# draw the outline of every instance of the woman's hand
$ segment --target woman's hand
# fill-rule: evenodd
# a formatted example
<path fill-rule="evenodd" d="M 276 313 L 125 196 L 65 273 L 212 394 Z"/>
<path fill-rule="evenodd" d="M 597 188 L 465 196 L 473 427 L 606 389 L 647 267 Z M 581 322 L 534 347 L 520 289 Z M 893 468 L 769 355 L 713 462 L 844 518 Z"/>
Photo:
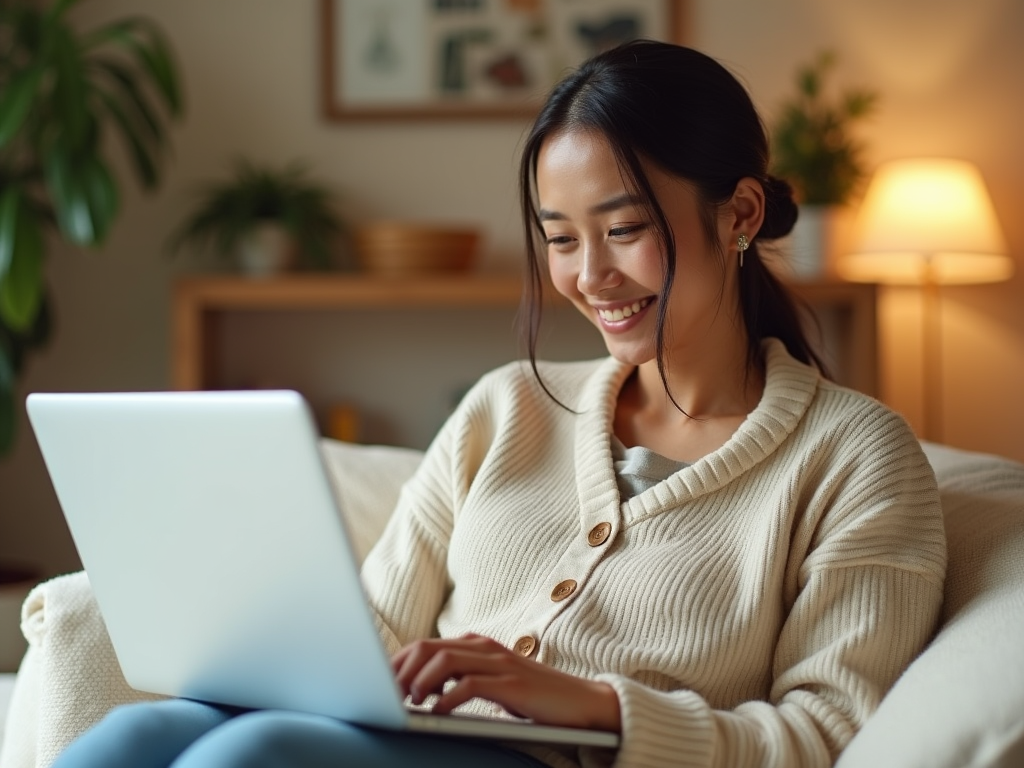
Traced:
<path fill-rule="evenodd" d="M 469 700 L 478 697 L 498 704 L 511 714 L 544 724 L 620 732 L 621 724 L 618 698 L 611 686 L 566 674 L 531 659 L 522 657 L 490 638 L 472 634 L 453 639 L 418 640 L 400 650 L 391 660 L 400 689 L 416 704 L 421 704 L 431 693 L 439 696 L 432 712 L 445 714 Z M 445 693 L 444 684 L 452 678 L 457 683 Z"/>

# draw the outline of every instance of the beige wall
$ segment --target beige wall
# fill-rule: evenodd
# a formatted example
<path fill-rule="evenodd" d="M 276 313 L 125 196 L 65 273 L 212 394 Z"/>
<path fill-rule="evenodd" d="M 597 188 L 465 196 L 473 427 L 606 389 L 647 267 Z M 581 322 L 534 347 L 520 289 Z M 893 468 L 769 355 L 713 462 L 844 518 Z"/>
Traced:
<path fill-rule="evenodd" d="M 181 61 L 188 98 L 188 117 L 174 133 L 174 158 L 160 193 L 144 197 L 128 182 L 124 214 L 107 247 L 97 253 L 80 253 L 55 243 L 50 268 L 59 317 L 59 333 L 47 352 L 33 361 L 25 390 L 156 389 L 168 386 L 168 288 L 175 274 L 193 265 L 169 261 L 160 254 L 164 238 L 185 212 L 193 185 L 222 171 L 236 155 L 278 163 L 301 157 L 342 193 L 353 216 L 379 215 L 481 223 L 489 238 L 483 267 L 496 270 L 515 262 L 519 243 L 513 171 L 524 124 L 513 121 L 344 125 L 323 122 L 317 108 L 317 2 L 308 0 L 87 0 L 76 11 L 85 25 L 136 12 L 158 19 L 170 36 Z M 1003 285 L 945 290 L 946 442 L 1024 459 L 1024 291 L 1024 180 L 1024 148 L 1019 139 L 1024 119 L 1024 4 L 1014 0 L 817 0 L 690 0 L 692 43 L 724 61 L 743 78 L 766 113 L 789 91 L 793 68 L 823 47 L 834 47 L 842 56 L 841 77 L 845 82 L 876 86 L 884 96 L 879 114 L 863 132 L 873 162 L 904 155 L 933 154 L 963 157 L 978 162 L 987 180 L 1018 266 L 1018 276 Z M 25 424 L 15 454 L 0 461 L 0 557 L 21 557 L 42 563 L 49 573 L 77 567 L 77 560 Z M 883 302 L 883 396 L 915 422 L 919 417 L 916 293 L 888 291 Z"/>

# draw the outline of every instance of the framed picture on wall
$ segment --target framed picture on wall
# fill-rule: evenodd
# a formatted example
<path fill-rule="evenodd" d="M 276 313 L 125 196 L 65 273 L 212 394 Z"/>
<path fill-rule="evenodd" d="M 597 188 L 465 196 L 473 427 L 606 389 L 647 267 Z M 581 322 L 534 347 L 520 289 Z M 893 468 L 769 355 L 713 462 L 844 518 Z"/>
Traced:
<path fill-rule="evenodd" d="M 681 41 L 684 36 L 684 0 L 321 0 L 322 69 L 321 84 L 324 115 L 335 120 L 402 118 L 531 116 L 545 94 L 569 69 L 595 53 L 631 39 L 642 38 Z"/>

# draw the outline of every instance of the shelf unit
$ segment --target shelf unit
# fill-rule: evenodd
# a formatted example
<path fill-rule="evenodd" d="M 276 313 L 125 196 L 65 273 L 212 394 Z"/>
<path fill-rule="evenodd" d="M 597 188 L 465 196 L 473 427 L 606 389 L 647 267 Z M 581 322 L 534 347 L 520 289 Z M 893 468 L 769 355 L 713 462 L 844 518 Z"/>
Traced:
<path fill-rule="evenodd" d="M 229 276 L 193 277 L 178 281 L 173 293 L 172 385 L 179 390 L 218 388 L 216 374 L 221 351 L 218 329 L 223 316 L 233 311 L 281 312 L 311 310 L 395 309 L 425 311 L 436 310 L 514 308 L 520 300 L 522 281 L 518 275 L 469 275 L 398 278 L 351 274 L 330 275 L 291 275 L 262 280 Z M 826 355 L 838 366 L 840 382 L 869 394 L 877 395 L 876 285 L 826 281 L 792 283 L 792 288 L 822 319 L 827 331 L 824 344 Z"/>

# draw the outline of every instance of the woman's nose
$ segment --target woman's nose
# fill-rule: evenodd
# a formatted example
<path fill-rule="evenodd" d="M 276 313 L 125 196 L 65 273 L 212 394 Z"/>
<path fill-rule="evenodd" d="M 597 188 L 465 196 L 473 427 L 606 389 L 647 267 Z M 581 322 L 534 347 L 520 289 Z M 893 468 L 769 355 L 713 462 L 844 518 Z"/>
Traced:
<path fill-rule="evenodd" d="M 577 280 L 577 288 L 584 295 L 596 296 L 602 291 L 614 287 L 620 283 L 622 278 L 608 252 L 602 245 L 584 245 L 580 269 Z"/>

